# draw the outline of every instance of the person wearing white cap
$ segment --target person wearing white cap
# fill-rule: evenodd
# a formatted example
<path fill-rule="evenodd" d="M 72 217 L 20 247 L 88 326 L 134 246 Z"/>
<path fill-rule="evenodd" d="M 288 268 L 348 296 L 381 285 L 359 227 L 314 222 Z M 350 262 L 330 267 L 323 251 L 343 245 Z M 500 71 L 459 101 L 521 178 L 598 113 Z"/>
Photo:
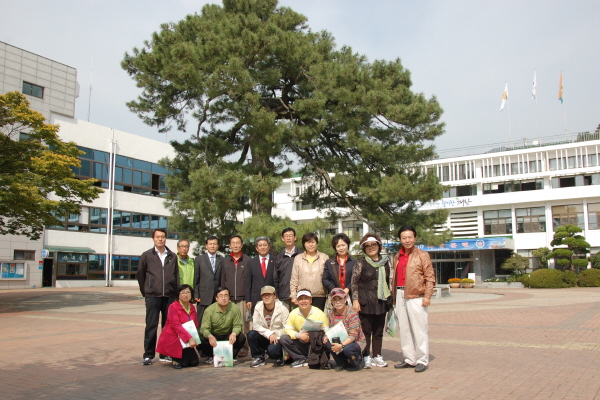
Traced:
<path fill-rule="evenodd" d="M 284 366 L 282 346 L 279 340 L 284 331 L 284 325 L 288 318 L 289 314 L 288 310 L 280 301 L 276 299 L 276 289 L 272 286 L 264 286 L 261 290 L 261 296 L 262 300 L 257 303 L 254 310 L 253 319 L 253 329 L 248 332 L 247 337 L 253 359 L 251 367 L 259 367 L 265 365 L 265 352 L 269 358 L 275 360 L 274 366 Z"/>
<path fill-rule="evenodd" d="M 381 239 L 375 233 L 368 233 L 360 240 L 360 246 L 365 254 L 364 258 L 359 260 L 354 267 L 351 283 L 351 291 L 353 303 L 353 309 L 358 312 L 366 339 L 366 346 L 363 352 L 365 368 L 369 369 L 373 366 L 382 367 L 387 367 L 387 362 L 385 362 L 381 354 L 386 314 L 393 304 L 391 293 L 393 273 L 393 266 L 391 260 L 385 255 L 380 254 L 382 247 Z"/>
<path fill-rule="evenodd" d="M 299 308 L 293 309 L 290 313 L 288 319 L 285 324 L 285 333 L 281 336 L 280 341 L 283 347 L 293 360 L 291 368 L 302 367 L 308 365 L 307 359 L 310 346 L 308 332 L 304 329 L 305 321 L 318 322 L 322 322 L 322 329 L 329 327 L 329 321 L 323 311 L 312 305 L 312 295 L 310 291 L 306 289 L 302 289 L 297 292 L 296 299 Z"/>

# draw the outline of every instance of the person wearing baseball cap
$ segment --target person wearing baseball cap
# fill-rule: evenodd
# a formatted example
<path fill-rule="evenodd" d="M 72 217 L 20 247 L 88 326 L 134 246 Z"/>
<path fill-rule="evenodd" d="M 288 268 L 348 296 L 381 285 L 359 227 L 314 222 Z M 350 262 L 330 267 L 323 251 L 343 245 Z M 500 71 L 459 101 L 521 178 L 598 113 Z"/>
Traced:
<path fill-rule="evenodd" d="M 271 359 L 275 360 L 274 366 L 280 367 L 284 365 L 283 351 L 280 339 L 284 331 L 284 325 L 288 318 L 289 312 L 285 306 L 276 298 L 276 289 L 272 286 L 263 286 L 260 292 L 262 300 L 256 303 L 253 316 L 253 329 L 248 332 L 247 336 L 252 356 L 254 359 L 251 366 L 255 368 L 265 365 L 265 353 Z"/>
<path fill-rule="evenodd" d="M 298 308 L 293 309 L 290 313 L 287 321 L 285 324 L 285 333 L 281 336 L 280 341 L 283 347 L 293 360 L 291 368 L 302 367 L 308 365 L 308 354 L 310 346 L 309 333 L 303 329 L 306 320 L 315 323 L 322 322 L 322 329 L 329 328 L 329 322 L 323 311 L 312 305 L 312 295 L 310 291 L 306 289 L 302 289 L 297 292 L 296 297 Z"/>
<path fill-rule="evenodd" d="M 346 369 L 350 371 L 358 371 L 364 368 L 364 361 L 362 353 L 366 345 L 366 340 L 361 325 L 360 319 L 358 315 L 352 308 L 348 306 L 346 300 L 347 294 L 345 290 L 341 288 L 333 288 L 330 294 L 331 301 L 333 308 L 328 314 L 329 323 L 332 327 L 340 323 L 342 323 L 348 336 L 343 340 L 339 337 L 332 337 L 326 336 L 326 346 L 329 353 L 331 353 L 336 363 L 335 370 L 338 372 Z"/>

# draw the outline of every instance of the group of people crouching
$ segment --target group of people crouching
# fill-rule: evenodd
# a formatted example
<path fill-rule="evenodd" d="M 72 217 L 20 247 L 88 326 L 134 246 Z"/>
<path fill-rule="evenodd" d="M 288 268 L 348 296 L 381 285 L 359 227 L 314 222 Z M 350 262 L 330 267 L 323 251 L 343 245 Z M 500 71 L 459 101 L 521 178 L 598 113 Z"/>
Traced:
<path fill-rule="evenodd" d="M 330 258 L 316 250 L 318 237 L 311 233 L 303 236 L 302 241 L 305 252 L 299 253 L 288 247 L 285 251 L 293 261 L 287 274 L 268 262 L 267 253 L 270 249 L 270 242 L 263 238 L 267 245 L 260 248 L 258 238 L 256 243 L 259 256 L 256 261 L 260 286 L 260 300 L 252 302 L 237 299 L 237 279 L 233 290 L 224 285 L 214 288 L 214 303 L 196 310 L 192 303 L 199 302 L 198 289 L 187 283 L 180 284 L 176 292 L 176 298 L 168 307 L 167 316 L 156 349 L 161 358 L 170 357 L 174 369 L 199 365 L 198 352 L 205 357 L 205 364 L 213 364 L 213 350 L 219 341 L 227 341 L 232 345 L 234 362 L 249 348 L 253 360 L 250 367 L 259 367 L 267 364 L 267 357 L 277 368 L 288 364 L 293 367 L 329 368 L 329 358 L 334 358 L 336 371 L 356 371 L 367 368 L 388 366 L 381 353 L 387 312 L 395 313 L 404 359 L 394 368 L 415 368 L 415 372 L 424 372 L 428 367 L 428 347 L 427 312 L 435 281 L 432 265 L 427 253 L 415 247 L 416 231 L 412 226 L 404 226 L 397 232 L 402 247 L 392 260 L 382 252 L 382 241 L 376 234 L 368 233 L 359 242 L 365 258 L 353 258 L 349 253 L 350 239 L 344 234 L 337 234 L 332 240 L 335 256 Z M 199 333 L 199 342 L 184 324 L 192 320 Z M 245 287 L 255 285 L 250 270 L 243 275 Z M 291 242 L 290 227 L 282 233 L 282 240 Z M 333 326 L 343 327 L 341 336 L 330 333 Z M 150 365 L 152 360 L 146 354 L 143 364 Z M 268 268 L 272 268 L 272 280 L 268 279 Z M 253 328 L 247 327 L 250 314 Z M 139 287 L 144 295 L 142 280 Z M 280 278 L 287 275 L 287 283 Z M 241 266 L 238 258 L 236 269 Z M 217 270 L 213 261 L 213 273 Z"/>

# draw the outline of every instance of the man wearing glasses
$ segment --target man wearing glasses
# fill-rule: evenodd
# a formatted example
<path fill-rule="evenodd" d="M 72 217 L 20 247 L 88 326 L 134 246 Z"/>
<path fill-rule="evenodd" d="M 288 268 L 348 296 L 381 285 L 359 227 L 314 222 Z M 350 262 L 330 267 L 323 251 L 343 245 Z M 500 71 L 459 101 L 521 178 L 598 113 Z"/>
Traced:
<path fill-rule="evenodd" d="M 210 365 L 213 361 L 213 347 L 216 347 L 218 341 L 229 341 L 233 346 L 233 354 L 234 362 L 237 362 L 237 357 L 240 350 L 246 342 L 246 338 L 242 332 L 242 316 L 239 308 L 231 303 L 229 291 L 226 287 L 217 287 L 216 302 L 207 307 L 204 313 L 200 330 L 202 351 L 207 357 L 205 363 Z"/>
<path fill-rule="evenodd" d="M 178 262 L 179 274 L 180 285 L 186 284 L 194 288 L 194 259 L 188 256 L 188 254 L 190 247 L 189 241 L 185 239 L 180 239 L 177 243 L 177 258 Z"/>

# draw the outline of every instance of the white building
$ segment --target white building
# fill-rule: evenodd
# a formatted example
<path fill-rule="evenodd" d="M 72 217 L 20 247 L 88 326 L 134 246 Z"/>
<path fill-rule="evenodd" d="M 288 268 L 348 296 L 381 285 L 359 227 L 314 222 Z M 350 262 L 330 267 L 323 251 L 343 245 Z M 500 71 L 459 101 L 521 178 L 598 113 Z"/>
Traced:
<path fill-rule="evenodd" d="M 89 204 L 83 204 L 80 215 L 62 215 L 63 224 L 47 228 L 40 240 L 32 241 L 23 236 L 7 235 L 0 242 L 0 260 L 2 267 L 0 278 L 0 289 L 52 286 L 62 287 L 69 286 L 137 285 L 135 278 L 139 256 L 153 245 L 150 236 L 153 229 L 167 226 L 168 213 L 162 202 L 167 189 L 164 183 L 165 169 L 156 163 L 162 158 L 174 156 L 170 145 L 83 121 L 73 118 L 77 86 L 75 69 L 46 58 L 0 42 L 0 94 L 16 90 L 25 94 L 34 110 L 42 113 L 50 123 L 60 125 L 59 135 L 62 140 L 75 142 L 86 153 L 81 156 L 82 166 L 75 171 L 77 176 L 97 178 L 104 191 L 99 198 Z M 177 234 L 169 233 L 167 246 L 175 250 Z M 111 274 L 106 274 L 106 258 L 112 260 Z M 109 185 L 114 175 L 114 191 Z"/>
<path fill-rule="evenodd" d="M 507 275 L 499 266 L 514 251 L 531 259 L 533 250 L 550 245 L 555 227 L 568 224 L 579 225 L 583 230 L 583 234 L 592 246 L 591 255 L 600 251 L 600 141 L 597 134 L 582 134 L 559 138 L 547 143 L 533 142 L 520 148 L 514 148 L 466 156 L 438 159 L 423 164 L 423 168 L 435 173 L 443 184 L 449 186 L 442 200 L 424 205 L 422 211 L 440 208 L 449 209 L 449 216 L 443 229 L 450 229 L 454 235 L 454 240 L 439 247 L 420 246 L 430 252 L 436 269 L 437 281 L 444 284 L 451 277 L 464 277 L 467 272 L 475 273 L 478 282 L 499 275 Z M 277 215 L 290 217 L 293 221 L 307 221 L 324 215 L 294 199 L 303 191 L 301 178 L 286 179 L 274 194 Z M 370 229 L 357 220 L 341 221 L 331 227 L 331 232 L 345 232 L 355 241 Z M 536 260 L 532 258 L 532 267 L 536 267 Z"/>

